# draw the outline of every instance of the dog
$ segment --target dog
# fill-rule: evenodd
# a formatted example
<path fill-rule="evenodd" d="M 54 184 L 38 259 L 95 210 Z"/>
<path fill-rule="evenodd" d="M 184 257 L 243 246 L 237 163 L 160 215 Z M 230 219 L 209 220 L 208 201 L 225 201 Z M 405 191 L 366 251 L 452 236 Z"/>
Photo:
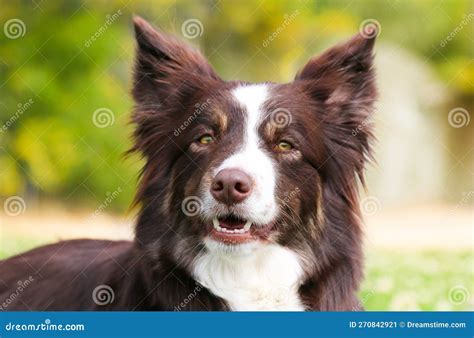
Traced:
<path fill-rule="evenodd" d="M 135 126 L 133 151 L 145 158 L 135 202 L 139 210 L 134 241 L 71 240 L 41 247 L 0 262 L 0 302 L 3 310 L 148 310 L 171 311 L 345 311 L 362 308 L 356 295 L 363 275 L 362 224 L 358 193 L 359 186 L 364 186 L 364 167 L 372 160 L 373 128 L 371 122 L 376 91 L 373 63 L 373 49 L 376 33 L 369 37 L 361 33 L 308 61 L 292 82 L 281 84 L 267 82 L 255 84 L 222 80 L 199 52 L 181 41 L 158 30 L 142 18 L 134 17 L 137 48 L 132 92 L 135 103 L 132 119 Z M 31 281 L 18 292 L 18 284 L 26 280 Z"/>

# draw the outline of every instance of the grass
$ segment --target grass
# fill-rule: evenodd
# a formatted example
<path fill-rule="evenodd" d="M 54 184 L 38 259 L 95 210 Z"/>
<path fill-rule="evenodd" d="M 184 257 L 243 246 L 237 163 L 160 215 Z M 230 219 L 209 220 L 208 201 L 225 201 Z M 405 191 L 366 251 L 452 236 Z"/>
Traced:
<path fill-rule="evenodd" d="M 359 297 L 367 310 L 404 310 L 447 311 L 470 310 L 473 306 L 473 257 L 472 252 L 466 251 L 453 252 L 449 251 L 396 252 L 384 251 L 378 251 L 367 254 L 366 277 Z"/>
<path fill-rule="evenodd" d="M 401 252 L 378 250 L 367 253 L 366 268 L 366 277 L 360 293 L 360 299 L 366 310 L 429 310 L 433 311 L 446 310 L 469 310 L 473 308 L 472 297 L 474 293 L 473 286 L 473 256 L 471 252 L 465 251 L 454 252 L 450 251 L 415 251 Z M 48 239 L 36 239 L 2 234 L 0 250 L 0 259 L 11 256 L 48 242 Z"/>
<path fill-rule="evenodd" d="M 43 240 L 20 237 L 5 236 L 4 234 L 1 234 L 0 243 L 0 259 L 2 259 L 15 255 L 33 248 L 40 245 L 47 244 L 48 242 Z"/>

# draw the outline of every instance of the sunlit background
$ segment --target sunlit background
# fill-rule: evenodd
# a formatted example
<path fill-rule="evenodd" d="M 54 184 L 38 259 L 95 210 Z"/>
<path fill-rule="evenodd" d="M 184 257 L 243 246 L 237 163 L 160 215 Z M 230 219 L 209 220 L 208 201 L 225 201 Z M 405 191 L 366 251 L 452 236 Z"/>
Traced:
<path fill-rule="evenodd" d="M 135 157 L 124 159 L 122 155 L 130 146 L 131 127 L 128 123 L 132 103 L 129 96 L 134 43 L 130 16 L 135 13 L 200 48 L 224 79 L 288 82 L 308 58 L 362 30 L 369 22 L 380 26 L 376 47 L 376 63 L 380 93 L 376 121 L 378 138 L 376 164 L 369 168 L 369 187 L 360 202 L 366 219 L 366 277 L 360 297 L 367 310 L 462 310 L 473 308 L 474 142 L 474 121 L 470 121 L 474 111 L 474 11 L 472 1 L 375 1 L 115 1 L 0 1 L 0 260 L 38 245 L 71 238 L 132 238 L 135 213 L 129 210 L 141 162 Z"/>

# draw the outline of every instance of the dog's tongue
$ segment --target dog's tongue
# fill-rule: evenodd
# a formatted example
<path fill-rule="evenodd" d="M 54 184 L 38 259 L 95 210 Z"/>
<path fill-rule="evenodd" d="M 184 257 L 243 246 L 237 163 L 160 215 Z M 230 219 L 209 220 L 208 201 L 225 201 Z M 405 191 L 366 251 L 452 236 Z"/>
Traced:
<path fill-rule="evenodd" d="M 240 220 L 234 217 L 227 217 L 223 219 L 219 219 L 220 226 L 224 228 L 231 229 L 229 230 L 239 229 L 243 228 L 245 224 L 245 221 Z"/>

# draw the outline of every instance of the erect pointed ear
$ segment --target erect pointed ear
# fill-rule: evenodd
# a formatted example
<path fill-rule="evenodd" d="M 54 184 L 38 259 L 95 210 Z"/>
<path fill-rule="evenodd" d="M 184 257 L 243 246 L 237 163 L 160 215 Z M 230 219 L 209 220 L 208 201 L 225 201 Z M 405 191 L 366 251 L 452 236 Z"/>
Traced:
<path fill-rule="evenodd" d="M 341 180 L 333 185 L 347 191 L 349 186 L 353 186 L 353 178 L 355 173 L 363 183 L 363 168 L 367 159 L 372 159 L 371 148 L 371 142 L 373 138 L 372 127 L 373 104 L 376 98 L 376 91 L 373 66 L 373 47 L 377 33 L 375 25 L 372 31 L 366 31 L 355 36 L 347 42 L 333 47 L 318 57 L 311 59 L 297 75 L 294 81 L 315 101 L 315 107 L 321 116 L 322 130 L 325 135 L 324 139 L 327 156 L 324 166 L 329 174 L 337 171 L 338 175 L 328 175 L 329 179 L 339 176 Z"/>
<path fill-rule="evenodd" d="M 196 88 L 199 88 L 203 81 L 219 78 L 206 60 L 198 51 L 175 38 L 159 31 L 141 17 L 133 18 L 136 39 L 138 46 L 137 50 L 133 91 L 133 95 L 137 103 L 164 105 L 168 99 L 172 99 L 175 95 L 182 96 Z M 159 102 L 148 102 L 153 98 Z"/>
<path fill-rule="evenodd" d="M 354 101 L 356 100 L 361 104 L 372 104 L 376 95 L 373 70 L 372 66 L 373 56 L 373 48 L 377 32 L 373 31 L 368 37 L 366 34 L 358 34 L 345 43 L 336 46 L 328 50 L 318 57 L 312 58 L 298 74 L 295 79 L 296 81 L 301 80 L 307 82 L 307 88 L 314 99 L 330 104 L 344 103 L 348 100 Z M 376 29 L 375 25 L 372 29 Z"/>

